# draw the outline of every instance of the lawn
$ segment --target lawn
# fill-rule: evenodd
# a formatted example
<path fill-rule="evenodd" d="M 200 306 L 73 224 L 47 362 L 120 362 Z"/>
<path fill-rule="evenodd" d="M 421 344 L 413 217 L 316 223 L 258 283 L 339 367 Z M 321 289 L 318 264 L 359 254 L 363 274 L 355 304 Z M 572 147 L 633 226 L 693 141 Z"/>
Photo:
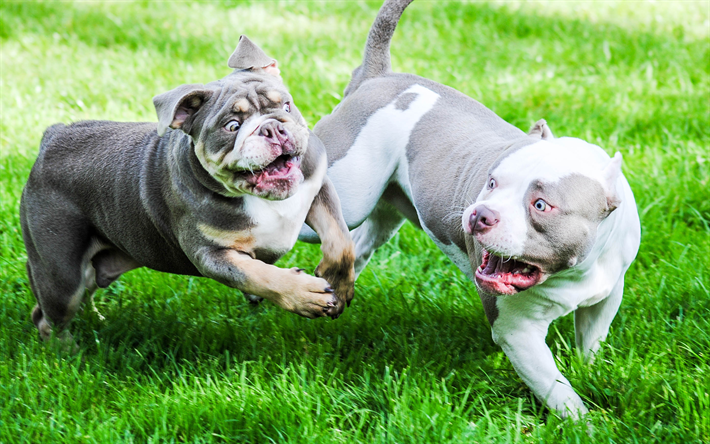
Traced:
<path fill-rule="evenodd" d="M 41 343 L 29 316 L 35 302 L 28 285 L 18 212 L 21 190 L 36 156 L 43 130 L 50 124 L 90 119 L 157 121 L 151 97 L 185 83 L 205 83 L 230 73 L 225 62 L 244 33 L 280 62 L 282 76 L 311 127 L 338 103 L 352 69 L 359 64 L 365 39 L 380 2 L 3 2 L 0 6 L 1 77 L 0 158 L 0 443 L 224 442 L 477 443 L 622 442 L 697 443 L 710 441 L 710 10 L 707 2 L 415 2 L 407 10 L 392 43 L 394 70 L 422 75 L 461 90 L 525 131 L 536 119 L 545 118 L 556 135 L 580 137 L 625 156 L 624 172 L 634 190 L 642 223 L 642 249 L 627 275 L 624 301 L 595 363 L 587 366 L 576 356 L 572 316 L 553 323 L 547 340 L 560 367 L 590 408 L 591 437 L 586 425 L 558 419 L 537 402 L 494 342 L 474 287 L 422 232 L 407 224 L 374 258 L 357 283 L 355 301 L 338 320 L 307 320 L 269 305 L 250 306 L 239 292 L 206 279 L 167 275 L 145 269 L 132 271 L 95 297 L 104 321 L 88 308 L 78 315 L 71 328 L 82 349 L 77 357 L 60 356 Z M 313 269 L 320 259 L 318 246 L 300 244 L 278 264 Z"/>

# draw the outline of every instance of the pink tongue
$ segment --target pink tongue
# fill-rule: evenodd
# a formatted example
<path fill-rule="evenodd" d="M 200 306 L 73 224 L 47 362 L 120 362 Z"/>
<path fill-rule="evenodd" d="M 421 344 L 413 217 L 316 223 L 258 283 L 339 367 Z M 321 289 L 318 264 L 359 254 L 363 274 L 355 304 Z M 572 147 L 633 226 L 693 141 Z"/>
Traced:
<path fill-rule="evenodd" d="M 521 273 L 513 274 L 516 270 L 520 272 L 528 265 L 513 259 L 505 260 L 497 256 L 490 255 L 486 267 L 482 272 L 483 275 L 488 276 L 496 280 L 498 284 L 505 285 L 513 285 L 520 288 L 527 288 L 533 285 L 536 281 L 536 275 L 526 275 Z"/>

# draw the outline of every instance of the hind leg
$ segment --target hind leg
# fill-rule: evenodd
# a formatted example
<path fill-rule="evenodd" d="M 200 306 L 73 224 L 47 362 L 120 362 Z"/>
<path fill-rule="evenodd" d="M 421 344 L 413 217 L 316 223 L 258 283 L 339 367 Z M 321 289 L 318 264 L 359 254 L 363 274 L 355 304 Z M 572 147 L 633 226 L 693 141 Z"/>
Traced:
<path fill-rule="evenodd" d="M 105 320 L 94 305 L 93 296 L 98 287 L 105 288 L 123 273 L 139 267 L 138 263 L 112 246 L 95 238 L 91 238 L 85 243 L 87 247 L 78 249 L 65 257 L 56 254 L 51 256 L 65 259 L 54 262 L 42 262 L 41 267 L 31 260 L 35 255 L 29 253 L 32 250 L 28 247 L 28 273 L 33 291 L 38 302 L 33 311 L 32 318 L 44 340 L 49 340 L 53 333 L 60 341 L 65 350 L 77 351 L 78 347 L 66 327 L 79 309 L 83 301 L 91 302 L 92 310 L 96 312 L 100 319 Z"/>
<path fill-rule="evenodd" d="M 55 337 L 63 351 L 72 352 L 78 352 L 78 347 L 67 327 L 79 309 L 87 291 L 95 291 L 95 284 L 86 281 L 93 278 L 93 273 L 77 271 L 66 276 L 57 276 L 43 264 L 39 264 L 28 261 L 27 266 L 31 287 L 37 301 L 32 313 L 32 319 L 39 332 L 40 336 L 45 342 Z"/>
<path fill-rule="evenodd" d="M 61 342 L 62 348 L 68 351 L 77 351 L 76 344 L 66 328 L 78 310 L 87 290 L 94 291 L 96 286 L 94 271 L 89 259 L 99 246 L 97 242 L 92 242 L 88 227 L 72 208 L 71 202 L 62 201 L 61 197 L 46 193 L 41 200 L 35 193 L 29 193 L 25 190 L 21 207 L 21 220 L 23 236 L 28 257 L 27 270 L 31 287 L 38 304 L 33 310 L 32 319 L 42 339 L 46 341 L 55 337 Z"/>
<path fill-rule="evenodd" d="M 355 273 L 357 278 L 369 261 L 376 250 L 392 238 L 403 224 L 406 219 L 394 206 L 381 199 L 377 204 L 372 212 L 362 224 L 351 232 L 352 237 L 355 244 Z"/>

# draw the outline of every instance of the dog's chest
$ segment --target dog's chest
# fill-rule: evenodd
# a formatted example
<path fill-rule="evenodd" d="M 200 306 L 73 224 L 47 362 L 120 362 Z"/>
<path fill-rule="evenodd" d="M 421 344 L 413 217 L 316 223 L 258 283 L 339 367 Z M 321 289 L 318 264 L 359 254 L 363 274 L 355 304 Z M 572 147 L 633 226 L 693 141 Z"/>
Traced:
<path fill-rule="evenodd" d="M 302 184 L 300 189 L 293 197 L 280 201 L 271 201 L 252 196 L 244 197 L 244 209 L 254 225 L 248 230 L 253 243 L 251 247 L 255 250 L 266 250 L 281 255 L 290 250 L 294 245 L 305 220 L 314 198 L 320 188 L 320 184 L 313 179 Z"/>
<path fill-rule="evenodd" d="M 317 169 L 307 180 L 300 184 L 297 193 L 287 199 L 278 201 L 272 201 L 249 195 L 244 196 L 238 217 L 249 217 L 250 227 L 242 230 L 224 230 L 217 227 L 202 223 L 198 224 L 198 229 L 203 237 L 212 243 L 222 247 L 249 253 L 262 260 L 273 262 L 290 250 L 294 246 L 315 197 L 322 187 L 326 170 L 326 162 L 324 157 L 321 164 Z"/>

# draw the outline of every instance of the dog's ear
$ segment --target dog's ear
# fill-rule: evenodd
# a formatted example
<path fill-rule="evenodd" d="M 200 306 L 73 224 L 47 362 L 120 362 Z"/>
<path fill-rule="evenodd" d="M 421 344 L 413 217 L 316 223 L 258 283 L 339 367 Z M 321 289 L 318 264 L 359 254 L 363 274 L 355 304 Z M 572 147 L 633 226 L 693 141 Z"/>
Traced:
<path fill-rule="evenodd" d="M 529 136 L 543 139 L 544 140 L 552 139 L 555 137 L 544 119 L 541 119 L 534 124 L 530 129 L 528 133 Z"/>
<path fill-rule="evenodd" d="M 255 44 L 244 35 L 242 35 L 235 50 L 229 59 L 228 66 L 237 70 L 248 70 L 255 71 L 260 70 L 266 73 L 280 78 L 280 70 L 278 69 L 276 60 L 268 56 Z"/>
<path fill-rule="evenodd" d="M 616 183 L 618 178 L 621 174 L 622 157 L 621 153 L 617 151 L 612 159 L 611 159 L 602 172 L 603 186 L 606 194 L 607 204 L 607 210 L 609 214 L 617 208 L 621 204 L 621 199 L 616 190 Z"/>
<path fill-rule="evenodd" d="M 158 135 L 161 136 L 166 132 L 168 128 L 178 129 L 182 129 L 184 123 L 200 109 L 209 99 L 214 91 L 205 88 L 204 84 L 186 84 L 178 87 L 168 92 L 158 95 L 153 98 L 153 102 L 158 116 Z"/>

